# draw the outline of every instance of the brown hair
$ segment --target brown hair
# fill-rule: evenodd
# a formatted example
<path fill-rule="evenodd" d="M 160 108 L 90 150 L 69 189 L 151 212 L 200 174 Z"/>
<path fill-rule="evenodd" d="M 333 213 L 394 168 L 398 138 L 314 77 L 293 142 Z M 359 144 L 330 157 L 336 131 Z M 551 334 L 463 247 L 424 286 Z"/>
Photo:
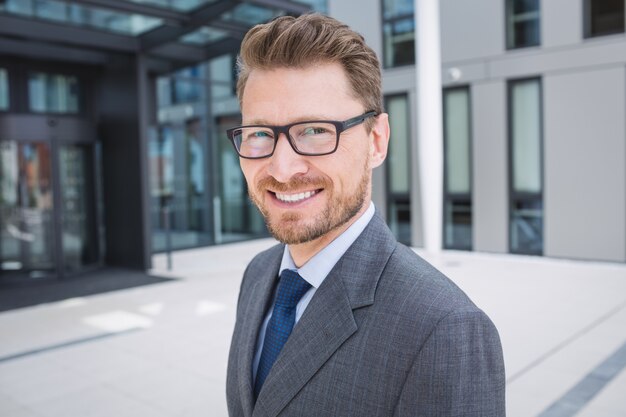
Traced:
<path fill-rule="evenodd" d="M 246 83 L 250 72 L 255 69 L 292 68 L 302 68 L 321 63 L 340 63 L 345 71 L 354 96 L 361 102 L 367 111 L 383 112 L 380 65 L 376 54 L 365 42 L 363 37 L 336 19 L 316 13 L 312 13 L 296 17 L 286 16 L 280 17 L 268 23 L 255 26 L 244 36 L 237 62 L 238 70 L 237 94 L 241 104 Z"/>

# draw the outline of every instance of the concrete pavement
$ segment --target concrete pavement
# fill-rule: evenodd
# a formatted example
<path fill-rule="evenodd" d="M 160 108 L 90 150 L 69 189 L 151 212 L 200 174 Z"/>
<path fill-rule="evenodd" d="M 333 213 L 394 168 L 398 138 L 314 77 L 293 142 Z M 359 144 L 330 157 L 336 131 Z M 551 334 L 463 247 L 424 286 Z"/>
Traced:
<path fill-rule="evenodd" d="M 271 238 L 249 242 L 176 252 L 173 259 L 173 271 L 167 271 L 164 255 L 154 256 L 154 274 L 179 278 L 175 281 L 19 309 L 0 314 L 0 417 L 189 416 L 226 416 L 224 388 L 227 357 L 239 283 L 246 264 L 257 252 L 274 244 Z M 490 315 L 500 332 L 504 350 L 507 373 L 507 413 L 509 417 L 551 416 L 618 417 L 626 414 L 626 265 L 549 259 L 545 258 L 446 251 L 434 255 L 418 252 L 449 276 L 480 306 Z"/>

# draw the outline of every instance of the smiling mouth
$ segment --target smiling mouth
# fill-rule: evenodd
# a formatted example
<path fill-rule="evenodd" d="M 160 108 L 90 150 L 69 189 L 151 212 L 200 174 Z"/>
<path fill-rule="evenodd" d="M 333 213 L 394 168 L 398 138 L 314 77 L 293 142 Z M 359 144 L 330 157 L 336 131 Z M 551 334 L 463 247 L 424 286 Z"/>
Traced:
<path fill-rule="evenodd" d="M 273 193 L 274 195 L 279 201 L 289 203 L 298 203 L 308 199 L 312 197 L 320 191 L 318 190 L 312 190 L 314 191 L 309 191 L 297 193 L 281 193 L 277 192 Z"/>

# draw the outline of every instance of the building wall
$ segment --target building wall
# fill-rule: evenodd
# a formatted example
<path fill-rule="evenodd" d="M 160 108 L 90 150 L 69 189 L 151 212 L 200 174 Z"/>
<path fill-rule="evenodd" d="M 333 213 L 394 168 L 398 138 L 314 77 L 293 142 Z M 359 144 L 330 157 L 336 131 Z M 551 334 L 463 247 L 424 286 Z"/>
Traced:
<path fill-rule="evenodd" d="M 626 136 L 624 121 L 626 113 L 625 97 L 626 85 L 626 74 L 624 65 L 567 73 L 549 74 L 544 77 L 545 144 L 545 256 L 615 261 L 624 261 L 626 253 Z"/>
<path fill-rule="evenodd" d="M 536 76 L 542 79 L 543 145 L 544 256 L 624 262 L 626 258 L 626 77 L 626 38 L 625 33 L 588 39 L 583 39 L 583 2 L 566 0 L 540 1 L 540 46 L 506 51 L 505 1 L 497 0 L 477 0 L 470 2 L 440 0 L 443 87 L 468 84 L 471 93 L 473 192 L 473 250 L 506 253 L 509 249 L 509 214 L 507 81 Z M 329 13 L 360 31 L 382 58 L 381 0 L 366 0 L 356 14 L 352 2 L 329 0 Z M 385 69 L 383 76 L 384 93 L 409 93 L 412 112 L 416 115 L 416 81 L 415 66 Z M 412 194 L 415 213 L 419 213 L 419 182 L 417 164 L 417 117 L 413 121 L 414 154 Z M 422 228 L 420 215 L 413 218 L 414 242 Z M 380 177 L 374 184 L 377 199 L 385 196 Z"/>
<path fill-rule="evenodd" d="M 472 184 L 473 198 L 473 250 L 480 251 L 502 253 L 508 252 L 508 181 L 506 128 L 506 83 L 500 80 L 485 82 L 473 83 L 470 90 L 472 107 L 473 129 L 472 135 L 473 143 L 472 151 L 473 157 L 473 180 Z"/>

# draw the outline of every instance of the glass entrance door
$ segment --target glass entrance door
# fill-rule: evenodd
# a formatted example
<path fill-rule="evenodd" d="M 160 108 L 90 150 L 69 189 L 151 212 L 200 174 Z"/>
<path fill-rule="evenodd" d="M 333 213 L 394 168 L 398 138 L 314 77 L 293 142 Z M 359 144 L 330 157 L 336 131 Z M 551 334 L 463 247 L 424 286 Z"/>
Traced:
<path fill-rule="evenodd" d="M 98 260 L 96 223 L 94 201 L 95 203 L 93 171 L 93 150 L 91 145 L 82 145 L 72 144 L 60 146 L 59 150 L 60 214 L 62 227 L 61 234 L 63 265 L 66 271 L 76 271 L 82 269 L 86 266 L 95 264 Z"/>
<path fill-rule="evenodd" d="M 53 187 L 51 164 L 51 154 L 49 146 L 44 143 L 1 141 L 0 149 L 0 272 L 28 272 L 35 277 L 41 277 L 53 273 L 55 268 L 53 200 Z"/>

